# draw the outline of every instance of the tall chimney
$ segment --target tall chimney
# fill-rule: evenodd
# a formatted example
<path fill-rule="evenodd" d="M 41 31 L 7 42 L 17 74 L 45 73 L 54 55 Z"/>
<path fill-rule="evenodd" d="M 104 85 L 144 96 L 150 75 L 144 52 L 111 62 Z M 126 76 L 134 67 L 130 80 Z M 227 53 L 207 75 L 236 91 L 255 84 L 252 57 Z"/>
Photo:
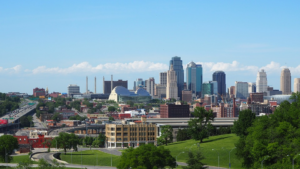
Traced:
<path fill-rule="evenodd" d="M 113 89 L 113 75 L 111 75 L 111 92 Z"/>
<path fill-rule="evenodd" d="M 95 95 L 96 93 L 96 76 L 95 78 Z"/>
<path fill-rule="evenodd" d="M 88 76 L 86 76 L 86 94 L 88 94 Z"/>

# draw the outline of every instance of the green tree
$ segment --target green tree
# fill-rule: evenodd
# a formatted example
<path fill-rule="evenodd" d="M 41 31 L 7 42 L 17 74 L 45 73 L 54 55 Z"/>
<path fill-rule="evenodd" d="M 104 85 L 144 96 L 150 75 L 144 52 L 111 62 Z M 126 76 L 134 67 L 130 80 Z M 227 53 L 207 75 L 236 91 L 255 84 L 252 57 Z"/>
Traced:
<path fill-rule="evenodd" d="M 30 159 L 26 159 L 28 160 L 25 160 L 21 162 L 19 162 L 16 168 L 17 169 L 31 169 L 32 168 L 32 164 L 33 164 L 31 160 Z"/>
<path fill-rule="evenodd" d="M 13 159 L 8 155 L 11 155 L 13 153 L 14 149 L 18 149 L 18 143 L 17 138 L 14 137 L 10 135 L 4 135 L 0 137 L 0 158 L 2 162 L 5 162 L 5 156 L 8 163 L 9 162 Z M 6 156 L 4 155 L 7 154 Z"/>
<path fill-rule="evenodd" d="M 126 102 L 127 105 L 131 105 L 129 106 L 132 107 L 134 106 L 134 102 L 130 100 Z"/>
<path fill-rule="evenodd" d="M 214 119 L 214 115 L 212 111 L 210 110 L 208 111 L 206 110 L 202 107 L 196 107 L 193 114 L 194 116 L 194 118 L 189 121 L 188 122 L 189 127 L 188 129 L 190 134 L 193 139 L 198 140 L 202 143 L 204 138 L 208 138 L 209 136 L 209 130 L 212 126 L 210 121 L 213 121 Z"/>
<path fill-rule="evenodd" d="M 131 147 L 122 152 L 121 158 L 119 163 L 117 166 L 118 169 L 138 168 L 149 169 L 160 168 L 164 168 L 167 166 L 171 168 L 175 168 L 176 164 L 175 158 L 171 156 L 170 151 L 170 150 L 164 148 L 163 146 L 157 147 L 151 144 L 146 144 L 148 145 L 143 145 L 135 149 Z"/>
<path fill-rule="evenodd" d="M 172 143 L 173 141 L 173 128 L 169 125 L 164 125 L 166 126 L 161 126 L 161 135 L 158 139 L 159 144 L 163 144 L 167 145 L 168 143 Z"/>
<path fill-rule="evenodd" d="M 188 158 L 187 162 L 188 166 L 184 166 L 181 168 L 186 169 L 203 169 L 208 168 L 203 165 L 206 165 L 202 162 L 201 162 L 204 158 L 201 153 L 202 152 L 198 151 L 194 153 L 190 151 L 188 153 Z"/>
<path fill-rule="evenodd" d="M 52 117 L 51 119 L 57 122 L 61 121 L 62 120 L 63 120 L 61 115 L 59 113 L 55 113 Z"/>
<path fill-rule="evenodd" d="M 109 119 L 109 121 L 115 121 L 114 117 L 110 116 Z"/>
<path fill-rule="evenodd" d="M 106 137 L 104 134 L 100 133 L 98 137 L 93 141 L 92 145 L 95 147 L 101 147 L 105 145 Z"/>
<path fill-rule="evenodd" d="M 256 117 L 256 116 L 252 111 L 247 109 L 247 110 L 240 111 L 238 120 L 236 121 L 234 121 L 234 124 L 233 129 L 235 134 L 236 132 L 236 135 L 242 137 L 247 136 L 248 133 L 247 130 L 250 126 L 251 127 Z"/>
<path fill-rule="evenodd" d="M 116 108 L 113 106 L 109 106 L 108 109 L 109 112 L 115 112 Z"/>
<path fill-rule="evenodd" d="M 179 129 L 177 133 L 176 140 L 179 141 L 184 141 L 190 139 L 190 137 L 189 133 L 187 129 Z"/>
<path fill-rule="evenodd" d="M 58 137 L 57 137 L 52 141 L 52 145 L 55 146 L 57 140 L 57 145 L 61 148 L 63 148 L 66 155 L 66 150 L 69 149 L 73 148 L 76 152 L 77 150 L 77 145 L 79 144 L 79 140 L 78 135 L 77 137 L 74 133 L 68 134 L 69 133 L 64 133 L 60 132 Z"/>
<path fill-rule="evenodd" d="M 22 116 L 20 119 L 20 123 L 22 127 L 30 127 L 31 122 L 29 121 L 29 117 L 28 119 L 29 115 L 27 118 L 26 116 Z"/>

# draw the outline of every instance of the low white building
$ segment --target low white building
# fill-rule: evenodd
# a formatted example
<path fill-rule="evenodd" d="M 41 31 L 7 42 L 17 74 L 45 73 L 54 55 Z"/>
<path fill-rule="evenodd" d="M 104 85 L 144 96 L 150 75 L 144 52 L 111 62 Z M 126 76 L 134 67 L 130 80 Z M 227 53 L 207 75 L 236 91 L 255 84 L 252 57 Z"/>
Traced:
<path fill-rule="evenodd" d="M 131 117 L 142 116 L 142 115 L 146 115 L 146 113 L 144 109 L 140 109 L 136 110 L 132 110 L 123 112 L 126 114 L 131 114 Z"/>
<path fill-rule="evenodd" d="M 29 138 L 39 138 L 38 135 L 42 135 L 47 136 L 47 131 L 43 130 L 32 130 L 34 131 L 30 131 Z"/>

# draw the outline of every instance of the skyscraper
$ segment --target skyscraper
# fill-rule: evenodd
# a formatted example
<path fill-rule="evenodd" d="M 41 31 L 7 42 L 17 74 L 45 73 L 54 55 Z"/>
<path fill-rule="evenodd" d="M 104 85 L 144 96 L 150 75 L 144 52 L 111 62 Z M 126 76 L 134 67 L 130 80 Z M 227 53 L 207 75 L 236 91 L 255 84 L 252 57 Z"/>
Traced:
<path fill-rule="evenodd" d="M 267 79 L 267 75 L 265 71 L 264 70 L 263 68 L 260 73 L 259 71 L 257 74 L 256 87 L 256 92 L 259 93 L 263 93 L 268 91 L 267 88 L 268 88 Z"/>
<path fill-rule="evenodd" d="M 145 80 L 144 82 L 142 78 L 139 78 L 135 81 L 134 82 L 133 90 L 135 91 L 140 87 L 145 87 Z"/>
<path fill-rule="evenodd" d="M 198 64 L 198 65 L 193 62 L 191 62 L 187 65 L 186 72 L 186 78 L 187 90 L 193 91 L 191 92 L 194 94 L 196 94 L 196 96 L 201 96 L 202 87 L 203 75 L 202 69 L 202 65 Z"/>
<path fill-rule="evenodd" d="M 281 80 L 280 84 L 281 84 L 280 88 L 282 92 L 283 95 L 287 95 L 291 94 L 291 74 L 289 69 L 288 68 L 284 68 L 281 73 Z"/>
<path fill-rule="evenodd" d="M 147 86 L 146 84 L 147 88 L 146 89 L 149 94 L 153 97 L 154 95 L 154 91 L 155 81 L 154 77 L 150 77 L 147 81 Z"/>
<path fill-rule="evenodd" d="M 214 72 L 212 76 L 213 80 L 213 81 L 217 81 L 218 85 L 218 98 L 220 101 L 221 97 L 220 95 L 223 95 L 223 97 L 226 97 L 226 74 L 222 71 L 217 71 L 215 72 Z"/>
<path fill-rule="evenodd" d="M 212 95 L 213 93 L 213 84 L 208 82 L 204 82 L 202 85 L 202 97 L 204 98 L 205 95 Z"/>
<path fill-rule="evenodd" d="M 178 99 L 178 91 L 177 80 L 177 76 L 175 71 L 173 67 L 173 64 L 172 66 L 171 64 L 170 69 L 167 73 L 167 81 L 166 94 L 166 98 L 168 99 L 175 98 L 173 99 Z"/>
<path fill-rule="evenodd" d="M 256 84 L 254 81 L 253 83 L 249 82 L 248 85 L 248 92 L 251 93 L 256 93 Z"/>
<path fill-rule="evenodd" d="M 173 68 L 176 73 L 177 81 L 177 85 L 178 89 L 177 94 L 178 92 L 178 98 L 179 96 L 181 100 L 182 90 L 184 90 L 184 72 L 182 64 L 182 61 L 180 57 L 174 56 L 176 57 L 172 57 L 172 59 L 170 61 L 170 68 L 168 69 L 171 69 L 171 65 L 173 65 Z"/>
<path fill-rule="evenodd" d="M 160 72 L 160 84 L 162 85 L 166 85 L 167 83 L 167 72 Z"/>
<path fill-rule="evenodd" d="M 294 81 L 294 93 L 300 92 L 300 78 L 295 78 Z"/>
<path fill-rule="evenodd" d="M 248 86 L 248 82 L 237 82 L 236 80 L 235 85 L 235 97 L 238 98 L 243 99 L 247 99 L 248 96 L 249 98 Z"/>

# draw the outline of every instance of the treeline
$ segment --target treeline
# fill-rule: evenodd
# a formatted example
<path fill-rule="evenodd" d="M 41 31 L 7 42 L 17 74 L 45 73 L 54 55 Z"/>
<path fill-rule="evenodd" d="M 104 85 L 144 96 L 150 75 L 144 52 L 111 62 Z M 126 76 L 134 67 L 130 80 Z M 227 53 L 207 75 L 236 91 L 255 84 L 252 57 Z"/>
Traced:
<path fill-rule="evenodd" d="M 46 102 L 46 103 L 41 99 L 39 99 L 38 104 L 36 108 L 36 116 L 39 117 L 42 112 L 41 110 L 40 112 L 40 107 L 47 107 L 48 109 L 48 113 L 52 114 L 53 112 L 54 114 L 55 108 L 56 108 L 60 106 L 65 106 L 70 109 L 71 107 L 66 105 L 66 100 L 67 102 L 66 98 L 58 97 L 56 98 L 54 98 L 54 102 L 50 101 L 51 102 Z"/>
<path fill-rule="evenodd" d="M 7 94 L 3 93 L 0 93 L 0 116 L 2 116 L 6 114 L 8 112 L 15 110 L 19 108 L 19 104 L 21 100 L 20 99 L 19 97 L 9 97 L 5 95 Z"/>

